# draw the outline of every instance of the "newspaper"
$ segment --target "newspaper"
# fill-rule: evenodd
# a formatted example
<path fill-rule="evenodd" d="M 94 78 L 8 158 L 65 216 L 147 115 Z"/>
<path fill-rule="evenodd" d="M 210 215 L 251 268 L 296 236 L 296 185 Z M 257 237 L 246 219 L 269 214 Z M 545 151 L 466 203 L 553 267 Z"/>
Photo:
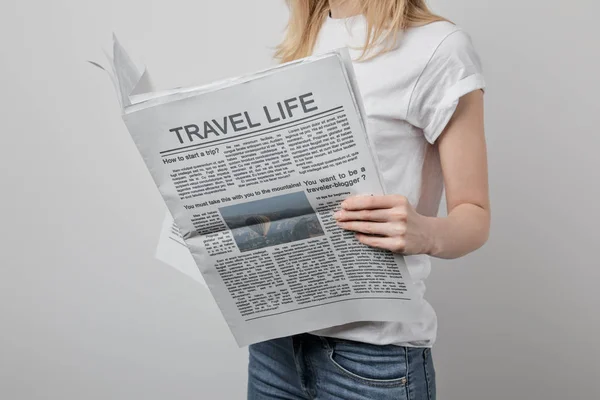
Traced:
<path fill-rule="evenodd" d="M 156 258 L 170 266 L 199 283 L 205 286 L 207 286 L 195 262 L 172 217 L 167 210 L 163 221 L 155 254 Z"/>
<path fill-rule="evenodd" d="M 412 288 L 403 256 L 362 245 L 352 233 L 339 228 L 332 216 L 344 199 L 353 194 L 384 194 L 383 188 L 364 124 L 364 113 L 347 50 L 341 50 L 285 64 L 265 71 L 204 86 L 146 93 L 139 86 L 148 86 L 147 73 L 139 74 L 115 39 L 113 72 L 123 108 L 123 119 L 175 222 L 181 237 L 218 305 L 238 344 L 242 346 L 265 340 L 357 321 L 387 321 L 411 319 Z"/>

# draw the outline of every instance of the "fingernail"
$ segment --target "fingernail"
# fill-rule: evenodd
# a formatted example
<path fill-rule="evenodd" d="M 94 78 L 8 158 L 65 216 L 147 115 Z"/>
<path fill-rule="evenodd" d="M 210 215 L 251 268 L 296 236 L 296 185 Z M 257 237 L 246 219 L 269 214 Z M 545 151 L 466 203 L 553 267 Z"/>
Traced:
<path fill-rule="evenodd" d="M 335 212 L 333 216 L 334 216 L 335 219 L 339 219 L 341 217 L 341 213 L 342 212 L 338 211 L 336 212 Z"/>

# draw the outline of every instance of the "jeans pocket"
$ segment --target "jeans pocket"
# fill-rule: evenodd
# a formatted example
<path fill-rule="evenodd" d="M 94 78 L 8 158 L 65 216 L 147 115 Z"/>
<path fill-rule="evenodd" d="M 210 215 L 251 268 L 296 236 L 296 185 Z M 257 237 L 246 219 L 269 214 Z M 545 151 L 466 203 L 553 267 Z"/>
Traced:
<path fill-rule="evenodd" d="M 341 373 L 354 380 L 370 386 L 387 387 L 400 387 L 406 385 L 407 381 L 407 368 L 405 348 L 391 345 L 381 346 L 336 339 L 329 339 L 330 344 L 329 353 L 329 360 Z"/>

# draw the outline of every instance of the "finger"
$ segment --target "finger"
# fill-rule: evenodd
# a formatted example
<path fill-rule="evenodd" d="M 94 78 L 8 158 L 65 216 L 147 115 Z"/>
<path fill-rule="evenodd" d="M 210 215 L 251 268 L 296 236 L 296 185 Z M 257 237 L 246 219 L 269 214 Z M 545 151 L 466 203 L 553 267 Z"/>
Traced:
<path fill-rule="evenodd" d="M 378 209 L 376 210 L 370 210 L 352 211 L 342 210 L 338 211 L 334 214 L 334 218 L 338 221 L 344 222 L 349 221 L 364 221 L 385 222 L 390 220 L 391 216 L 390 209 Z"/>
<path fill-rule="evenodd" d="M 343 229 L 366 234 L 373 235 L 392 236 L 396 236 L 399 234 L 400 230 L 396 228 L 393 224 L 387 223 L 372 222 L 356 221 L 350 221 L 348 222 L 338 222 L 338 225 Z"/>
<path fill-rule="evenodd" d="M 405 244 L 404 240 L 394 237 L 382 237 L 372 236 L 356 233 L 356 238 L 362 243 L 371 247 L 383 249 L 391 251 L 397 253 L 403 253 L 405 249 Z"/>
<path fill-rule="evenodd" d="M 342 210 L 343 209 L 351 211 L 370 209 L 385 209 L 404 204 L 406 200 L 403 196 L 397 195 L 383 195 L 379 196 L 357 195 L 348 198 L 341 203 Z"/>

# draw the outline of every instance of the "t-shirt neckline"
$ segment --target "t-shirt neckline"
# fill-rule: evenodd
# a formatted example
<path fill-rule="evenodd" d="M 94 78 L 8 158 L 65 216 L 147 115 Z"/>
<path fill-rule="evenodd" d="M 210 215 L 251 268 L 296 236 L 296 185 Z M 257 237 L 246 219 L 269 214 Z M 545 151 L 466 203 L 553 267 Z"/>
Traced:
<path fill-rule="evenodd" d="M 364 16 L 363 14 L 357 14 L 352 16 L 341 18 L 333 18 L 331 15 L 331 14 L 330 10 L 327 16 L 327 21 L 331 23 L 339 24 L 343 24 L 360 20 L 362 20 Z"/>

